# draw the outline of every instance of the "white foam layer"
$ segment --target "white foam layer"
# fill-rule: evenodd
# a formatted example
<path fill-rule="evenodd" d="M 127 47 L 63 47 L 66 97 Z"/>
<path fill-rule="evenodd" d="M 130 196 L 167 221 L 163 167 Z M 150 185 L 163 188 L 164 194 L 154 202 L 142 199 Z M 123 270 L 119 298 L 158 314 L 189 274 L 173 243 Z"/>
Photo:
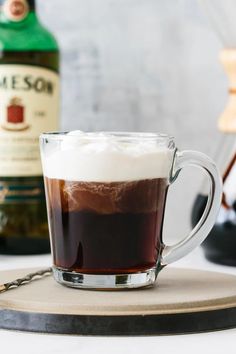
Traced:
<path fill-rule="evenodd" d="M 114 182 L 158 178 L 167 178 L 169 175 L 173 157 L 173 151 L 151 139 L 143 139 L 142 142 L 132 143 L 122 142 L 113 137 L 108 135 L 96 134 L 97 139 L 92 139 L 82 132 L 71 132 L 69 137 L 66 135 L 57 151 L 46 152 L 43 156 L 43 168 L 45 177 L 74 181 L 103 182 Z"/>

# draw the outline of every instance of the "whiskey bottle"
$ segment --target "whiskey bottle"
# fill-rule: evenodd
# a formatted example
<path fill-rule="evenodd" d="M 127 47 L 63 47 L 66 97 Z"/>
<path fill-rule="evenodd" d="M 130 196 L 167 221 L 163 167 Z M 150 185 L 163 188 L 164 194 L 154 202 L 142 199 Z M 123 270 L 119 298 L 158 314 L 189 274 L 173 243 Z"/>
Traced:
<path fill-rule="evenodd" d="M 51 33 L 44 28 L 37 17 L 34 0 L 0 0 L 0 253 L 11 254 L 29 254 L 44 253 L 50 251 L 44 189 L 39 151 L 38 138 L 41 132 L 58 130 L 59 82 L 59 54 L 57 42 Z"/>

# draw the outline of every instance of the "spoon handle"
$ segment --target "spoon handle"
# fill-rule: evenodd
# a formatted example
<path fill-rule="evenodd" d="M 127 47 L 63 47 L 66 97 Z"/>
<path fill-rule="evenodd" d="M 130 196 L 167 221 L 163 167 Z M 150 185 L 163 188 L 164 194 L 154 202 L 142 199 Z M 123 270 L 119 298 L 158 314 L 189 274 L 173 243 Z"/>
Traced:
<path fill-rule="evenodd" d="M 36 272 L 27 274 L 26 276 L 4 284 L 0 284 L 0 293 L 2 293 L 10 289 L 18 287 L 24 284 L 25 284 L 29 283 L 37 278 L 41 278 L 46 275 L 50 275 L 52 273 L 52 269 L 50 266 L 49 268 L 43 269 Z"/>

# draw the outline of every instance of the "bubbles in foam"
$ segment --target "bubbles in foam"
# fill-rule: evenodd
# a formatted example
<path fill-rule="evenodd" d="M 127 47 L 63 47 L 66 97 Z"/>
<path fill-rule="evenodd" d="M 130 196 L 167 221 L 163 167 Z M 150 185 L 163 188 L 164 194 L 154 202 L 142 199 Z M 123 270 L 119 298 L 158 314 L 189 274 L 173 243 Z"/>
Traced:
<path fill-rule="evenodd" d="M 107 133 L 86 133 L 77 130 L 71 132 L 64 136 L 60 146 L 43 159 L 43 165 L 44 173 L 47 177 L 75 181 L 102 182 L 107 182 L 128 181 L 155 178 L 163 178 L 168 177 L 171 166 L 173 155 L 173 151 L 154 139 L 135 139 L 131 141 L 121 137 Z"/>

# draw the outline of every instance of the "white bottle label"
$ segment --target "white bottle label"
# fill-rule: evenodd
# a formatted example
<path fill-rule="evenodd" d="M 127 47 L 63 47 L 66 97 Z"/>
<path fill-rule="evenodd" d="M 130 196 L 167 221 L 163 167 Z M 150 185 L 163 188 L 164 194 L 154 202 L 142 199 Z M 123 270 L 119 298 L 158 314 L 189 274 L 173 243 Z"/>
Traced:
<path fill-rule="evenodd" d="M 51 70 L 44 68 L 25 65 L 8 65 L 2 64 L 0 67 L 0 177 L 10 177 L 37 176 L 42 174 L 39 147 L 39 136 L 42 132 L 58 130 L 59 98 L 59 75 Z"/>

